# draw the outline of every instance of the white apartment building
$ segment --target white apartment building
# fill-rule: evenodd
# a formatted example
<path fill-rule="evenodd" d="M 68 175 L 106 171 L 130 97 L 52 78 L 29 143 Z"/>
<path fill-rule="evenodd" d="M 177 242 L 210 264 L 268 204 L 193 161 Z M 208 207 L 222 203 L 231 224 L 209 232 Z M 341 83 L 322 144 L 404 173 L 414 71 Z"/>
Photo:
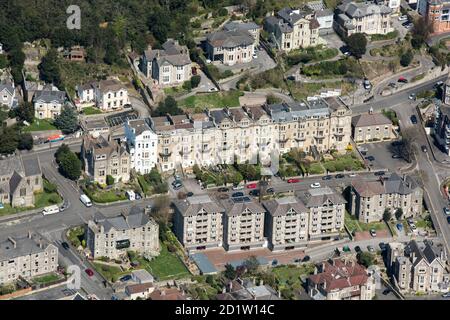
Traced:
<path fill-rule="evenodd" d="M 44 239 L 40 235 L 28 233 L 28 236 L 17 238 L 10 237 L 0 243 L 0 285 L 12 282 L 22 277 L 27 279 L 57 271 L 58 263 L 58 248 Z"/>
<path fill-rule="evenodd" d="M 127 254 L 127 251 L 133 251 L 143 255 L 151 256 L 155 256 L 159 254 L 160 247 L 159 240 L 159 225 L 142 210 L 136 207 L 132 207 L 129 213 L 123 213 L 117 216 L 108 218 L 104 216 L 99 212 L 96 213 L 93 220 L 88 221 L 86 236 L 86 243 L 92 257 L 95 259 L 102 257 L 106 257 L 110 259 L 118 259 L 122 256 Z"/>
<path fill-rule="evenodd" d="M 131 161 L 131 167 L 137 172 L 141 174 L 149 173 L 156 166 L 158 159 L 158 137 L 154 131 L 150 127 L 146 119 L 138 119 L 134 120 L 129 120 L 124 123 L 126 140 L 128 145 Z"/>
<path fill-rule="evenodd" d="M 269 248 L 274 251 L 281 250 L 290 250 L 300 248 L 306 248 L 308 241 L 309 212 L 305 205 L 295 197 L 290 196 L 262 202 L 267 212 L 265 220 L 266 220 L 266 233 L 269 243 Z"/>
<path fill-rule="evenodd" d="M 337 33 L 343 36 L 349 36 L 355 33 L 364 33 L 369 35 L 378 34 L 385 34 L 394 31 L 391 18 L 392 9 L 383 4 L 378 5 L 371 3 L 356 3 L 347 1 L 337 7 L 337 14 L 335 18 L 334 27 Z"/>
<path fill-rule="evenodd" d="M 66 96 L 65 92 L 57 90 L 39 90 L 34 93 L 33 100 L 35 111 L 35 117 L 38 119 L 55 119 L 61 112 L 66 100 Z"/>
<path fill-rule="evenodd" d="M 344 229 L 345 207 L 346 202 L 344 198 L 329 187 L 322 187 L 324 188 L 311 189 L 299 196 L 309 211 L 309 226 L 308 228 L 310 241 L 330 240 L 338 236 L 340 231 Z"/>
<path fill-rule="evenodd" d="M 189 251 L 218 247 L 222 247 L 223 243 L 223 227 L 224 209 L 221 207 L 207 195 L 203 195 L 186 198 L 188 199 L 175 201 L 174 229 L 175 233 L 181 244 Z"/>

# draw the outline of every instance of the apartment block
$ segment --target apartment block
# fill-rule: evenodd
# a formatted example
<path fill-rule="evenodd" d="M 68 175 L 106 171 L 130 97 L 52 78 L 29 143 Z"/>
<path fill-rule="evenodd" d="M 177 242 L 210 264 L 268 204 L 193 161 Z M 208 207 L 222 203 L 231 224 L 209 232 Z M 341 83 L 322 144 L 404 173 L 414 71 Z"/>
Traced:
<path fill-rule="evenodd" d="M 86 233 L 86 240 L 87 246 L 93 258 L 106 257 L 110 259 L 118 259 L 129 251 L 133 251 L 146 256 L 153 256 L 158 255 L 160 250 L 159 237 L 159 225 L 142 210 L 136 207 L 132 207 L 129 213 L 125 213 L 112 217 L 108 218 L 104 216 L 99 212 L 96 213 L 93 220 L 88 221 Z"/>
<path fill-rule="evenodd" d="M 223 243 L 223 229 L 224 209 L 220 206 L 207 195 L 203 195 L 186 198 L 185 200 L 179 200 L 174 202 L 175 213 L 174 216 L 174 231 L 181 244 L 189 251 L 194 250 L 199 250 L 217 247 L 222 247 Z"/>
<path fill-rule="evenodd" d="M 131 162 L 130 155 L 125 146 L 112 139 L 111 136 L 105 137 L 101 135 L 96 138 L 86 134 L 83 138 L 81 153 L 84 163 L 85 172 L 96 182 L 102 184 L 107 184 L 107 176 L 112 176 L 115 182 L 128 182 L 130 178 Z"/>
<path fill-rule="evenodd" d="M 270 40 L 281 50 L 287 52 L 296 49 L 319 45 L 325 43 L 319 36 L 319 29 L 320 25 L 317 19 L 316 19 L 314 11 L 306 7 L 301 9 L 292 9 L 286 7 L 277 12 L 275 16 L 269 16 L 264 21 L 264 30 L 268 32 L 270 36 Z"/>
<path fill-rule="evenodd" d="M 328 260 L 316 265 L 315 271 L 313 275 L 309 276 L 308 281 L 308 293 L 310 297 L 316 300 L 372 300 L 376 293 L 376 285 L 374 276 L 368 272 L 366 268 L 353 260 L 346 260 L 338 258 Z"/>
<path fill-rule="evenodd" d="M 56 271 L 58 266 L 58 248 L 54 245 L 50 243 L 41 236 L 37 234 L 28 233 L 28 236 L 16 237 L 10 237 L 0 242 L 0 285 L 12 282 L 22 277 L 28 279 Z"/>
<path fill-rule="evenodd" d="M 344 1 L 341 5 L 337 6 L 334 23 L 334 28 L 339 35 L 346 37 L 356 33 L 363 33 L 368 35 L 379 34 L 386 34 L 394 30 L 391 18 L 392 10 L 391 8 L 383 4 L 376 4 L 367 2 L 361 3 L 348 1 Z"/>
<path fill-rule="evenodd" d="M 269 248 L 274 251 L 279 250 L 288 250 L 300 248 L 306 248 L 308 241 L 309 212 L 305 205 L 295 197 L 290 196 L 262 202 L 267 213 L 265 218 L 266 224 L 266 236 L 269 242 Z"/>
<path fill-rule="evenodd" d="M 303 202 L 309 212 L 309 224 L 308 228 L 310 241 L 330 240 L 339 236 L 339 234 L 344 228 L 345 207 L 346 201 L 340 194 L 328 187 L 322 187 L 324 188 L 311 189 L 306 192 L 300 194 L 300 198 Z"/>
<path fill-rule="evenodd" d="M 35 110 L 35 117 L 38 119 L 55 119 L 61 112 L 66 100 L 66 95 L 64 91 L 54 90 L 44 89 L 46 90 L 39 90 L 35 92 L 33 98 L 33 102 Z"/>
<path fill-rule="evenodd" d="M 265 243 L 264 232 L 265 209 L 260 204 L 251 201 L 249 202 L 244 201 L 240 202 L 230 199 L 222 201 L 222 205 L 225 210 L 224 225 L 223 229 L 224 237 L 224 246 L 227 251 L 240 250 L 246 250 L 263 247 Z"/>
<path fill-rule="evenodd" d="M 390 209 L 392 214 L 401 207 L 404 217 L 414 217 L 422 212 L 423 190 L 414 179 L 408 176 L 401 177 L 394 172 L 389 178 L 376 181 L 365 181 L 359 180 L 353 182 L 350 188 L 347 209 L 349 212 L 357 217 L 360 222 L 367 223 L 382 220 L 385 209 Z"/>
<path fill-rule="evenodd" d="M 446 0 L 423 0 L 418 2 L 417 12 L 424 17 L 425 17 L 426 21 L 431 24 L 433 29 L 433 33 L 437 34 L 446 32 L 450 31 L 450 1 Z"/>
<path fill-rule="evenodd" d="M 358 115 L 352 118 L 352 134 L 353 138 L 356 143 L 366 143 L 371 142 L 386 141 L 395 138 L 392 122 L 385 116 L 381 113 L 377 113 L 369 112 L 370 113 Z"/>
<path fill-rule="evenodd" d="M 130 154 L 131 162 L 131 167 L 137 172 L 141 174 L 149 173 L 157 164 L 158 158 L 158 136 L 150 127 L 148 119 L 137 119 L 135 120 L 129 120 L 124 123 L 126 140 Z"/>
<path fill-rule="evenodd" d="M 239 21 L 231 21 L 225 24 L 223 28 L 224 31 L 246 31 L 253 37 L 254 41 L 254 45 L 257 46 L 259 45 L 260 34 L 261 26 L 252 21 L 246 21 L 248 22 L 241 21 L 237 20 Z"/>
<path fill-rule="evenodd" d="M 415 239 L 404 245 L 398 245 L 393 247 L 389 246 L 388 252 L 391 257 L 394 257 L 391 271 L 396 281 L 398 288 L 405 293 L 426 293 L 447 292 L 450 287 L 450 276 L 446 269 L 447 257 L 445 249 L 442 245 L 438 247 L 429 241 L 417 242 Z"/>
<path fill-rule="evenodd" d="M 190 57 L 188 48 L 179 44 L 177 40 L 169 39 L 162 45 L 162 49 L 152 49 L 150 46 L 143 54 L 140 66 L 141 72 L 148 78 L 154 80 L 155 84 L 165 87 L 179 85 L 191 78 L 192 74 Z"/>

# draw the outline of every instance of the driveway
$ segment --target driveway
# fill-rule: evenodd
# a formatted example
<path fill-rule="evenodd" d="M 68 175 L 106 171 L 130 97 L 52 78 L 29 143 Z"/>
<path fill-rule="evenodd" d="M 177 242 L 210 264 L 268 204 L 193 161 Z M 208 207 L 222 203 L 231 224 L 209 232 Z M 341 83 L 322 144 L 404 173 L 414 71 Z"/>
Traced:
<path fill-rule="evenodd" d="M 384 169 L 388 169 L 393 172 L 398 172 L 402 168 L 409 164 L 403 159 L 393 159 L 392 157 L 393 153 L 391 152 L 390 147 L 393 141 L 384 141 L 386 142 L 369 143 L 360 145 L 360 147 L 366 148 L 368 151 L 364 157 L 366 158 L 372 156 L 376 159 L 373 161 L 366 160 L 369 164 L 371 169 L 376 170 Z"/>

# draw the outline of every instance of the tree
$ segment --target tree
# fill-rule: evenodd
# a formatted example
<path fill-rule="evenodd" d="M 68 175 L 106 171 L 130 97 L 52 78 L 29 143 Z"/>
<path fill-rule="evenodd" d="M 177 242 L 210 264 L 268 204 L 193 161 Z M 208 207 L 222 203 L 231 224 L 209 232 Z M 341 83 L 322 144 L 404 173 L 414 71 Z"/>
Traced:
<path fill-rule="evenodd" d="M 158 107 L 152 114 L 152 116 L 163 116 L 167 114 L 174 115 L 178 115 L 183 114 L 183 110 L 178 107 L 177 102 L 172 96 L 168 96 L 164 101 L 159 103 Z"/>
<path fill-rule="evenodd" d="M 58 64 L 58 55 L 57 50 L 53 48 L 48 51 L 46 55 L 42 60 L 38 67 L 40 74 L 40 78 L 46 82 L 51 83 L 60 88 L 61 83 L 61 79 L 60 72 Z"/>
<path fill-rule="evenodd" d="M 170 204 L 171 202 L 169 197 L 167 196 L 161 196 L 157 198 L 156 198 L 151 211 L 151 215 L 154 217 L 157 222 L 165 226 L 167 226 L 172 217 L 172 212 L 170 208 Z"/>
<path fill-rule="evenodd" d="M 227 263 L 225 266 L 225 268 L 224 275 L 227 279 L 232 280 L 236 279 L 236 271 L 234 267 L 230 264 Z"/>
<path fill-rule="evenodd" d="M 372 265 L 374 264 L 374 257 L 372 253 L 368 252 L 359 252 L 357 256 L 358 264 L 359 262 L 361 264 L 367 268 Z"/>
<path fill-rule="evenodd" d="M 81 174 L 81 162 L 77 155 L 68 148 L 68 146 L 63 144 L 63 145 L 59 147 L 55 155 L 57 163 L 59 164 L 59 169 L 62 175 L 72 180 L 78 180 Z"/>
<path fill-rule="evenodd" d="M 113 178 L 111 175 L 107 175 L 106 178 L 106 184 L 109 186 L 113 185 L 115 182 L 114 176 Z"/>
<path fill-rule="evenodd" d="M 266 99 L 266 103 L 270 105 L 271 104 L 275 104 L 280 102 L 281 100 L 274 95 L 272 94 L 268 94 L 270 95 L 267 95 Z"/>
<path fill-rule="evenodd" d="M 404 67 L 405 67 L 409 66 L 413 59 L 413 54 L 409 49 L 408 51 L 402 54 L 400 58 L 400 64 Z"/>
<path fill-rule="evenodd" d="M 60 114 L 55 118 L 54 125 L 59 129 L 65 134 L 69 134 L 75 132 L 78 128 L 78 120 L 77 115 L 73 108 L 72 108 L 68 106 L 64 106 L 64 107 Z"/>
<path fill-rule="evenodd" d="M 426 18 L 421 16 L 413 21 L 413 27 L 411 30 L 411 45 L 416 49 L 420 48 L 422 45 L 426 43 L 429 38 L 429 37 L 433 30 L 433 27 L 430 21 L 429 22 Z"/>
<path fill-rule="evenodd" d="M 8 127 L 3 129 L 0 133 L 0 154 L 10 154 L 14 153 L 18 146 L 18 142 L 19 136 L 17 132 L 15 127 Z"/>
<path fill-rule="evenodd" d="M 8 60 L 6 55 L 0 55 L 0 69 L 5 69 L 8 65 Z"/>
<path fill-rule="evenodd" d="M 402 218 L 403 214 L 403 209 L 401 208 L 397 208 L 396 212 L 395 213 L 396 219 L 399 220 Z"/>
<path fill-rule="evenodd" d="M 34 118 L 35 111 L 34 106 L 32 103 L 26 102 L 24 102 L 16 108 L 11 110 L 11 117 L 15 117 L 19 119 L 17 120 L 26 121 L 31 124 L 33 122 Z"/>
<path fill-rule="evenodd" d="M 191 83 L 191 87 L 194 88 L 198 87 L 198 85 L 199 85 L 201 81 L 201 77 L 199 75 L 196 75 L 192 76 L 190 81 Z"/>
<path fill-rule="evenodd" d="M 392 215 L 389 208 L 386 208 L 384 211 L 383 216 L 383 220 L 386 222 L 390 221 L 392 217 Z"/>
<path fill-rule="evenodd" d="M 31 150 L 33 147 L 33 138 L 31 134 L 29 133 L 23 133 L 21 134 L 20 134 L 17 148 L 20 150 Z"/>
<path fill-rule="evenodd" d="M 258 269 L 260 265 L 260 264 L 256 257 L 255 256 L 251 256 L 245 260 L 243 264 L 243 265 L 246 269 L 248 273 L 252 274 L 256 272 Z"/>
<path fill-rule="evenodd" d="M 53 183 L 47 182 L 45 182 L 44 185 L 44 191 L 47 193 L 53 193 L 57 192 L 57 185 Z"/>
<path fill-rule="evenodd" d="M 363 33 L 355 33 L 351 35 L 346 39 L 346 43 L 352 55 L 358 59 L 360 58 L 365 54 L 367 45 L 367 40 Z"/>

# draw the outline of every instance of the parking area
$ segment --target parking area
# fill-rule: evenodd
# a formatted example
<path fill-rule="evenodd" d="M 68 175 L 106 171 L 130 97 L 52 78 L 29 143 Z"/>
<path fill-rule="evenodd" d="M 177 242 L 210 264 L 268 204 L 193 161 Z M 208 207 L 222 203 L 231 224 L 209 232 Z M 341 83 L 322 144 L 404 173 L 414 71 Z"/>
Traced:
<path fill-rule="evenodd" d="M 387 169 L 393 172 L 397 171 L 408 164 L 404 159 L 400 158 L 393 158 L 396 149 L 392 146 L 392 141 L 384 141 L 386 142 L 370 143 L 359 145 L 364 149 L 368 149 L 364 157 L 370 167 L 375 170 L 383 169 Z"/>
<path fill-rule="evenodd" d="M 369 231 L 365 231 L 355 232 L 354 241 L 362 241 L 366 240 L 375 239 L 390 238 L 391 236 L 388 230 L 377 230 L 376 232 L 376 236 L 374 237 L 372 237 Z"/>
<path fill-rule="evenodd" d="M 335 48 L 339 50 L 341 47 L 345 46 L 345 44 L 342 40 L 333 30 L 329 29 L 326 30 L 328 31 L 324 33 L 326 34 L 320 34 L 321 38 L 325 40 L 327 44 L 327 47 L 331 48 Z M 343 52 L 339 51 L 340 54 L 343 54 L 341 53 Z"/>
<path fill-rule="evenodd" d="M 216 65 L 220 71 L 231 70 L 237 74 L 242 69 L 253 69 L 251 73 L 259 73 L 276 67 L 276 63 L 273 60 L 263 48 L 256 50 L 257 57 L 253 58 L 251 62 L 243 64 L 237 64 L 230 66 L 224 65 L 220 63 Z"/>

